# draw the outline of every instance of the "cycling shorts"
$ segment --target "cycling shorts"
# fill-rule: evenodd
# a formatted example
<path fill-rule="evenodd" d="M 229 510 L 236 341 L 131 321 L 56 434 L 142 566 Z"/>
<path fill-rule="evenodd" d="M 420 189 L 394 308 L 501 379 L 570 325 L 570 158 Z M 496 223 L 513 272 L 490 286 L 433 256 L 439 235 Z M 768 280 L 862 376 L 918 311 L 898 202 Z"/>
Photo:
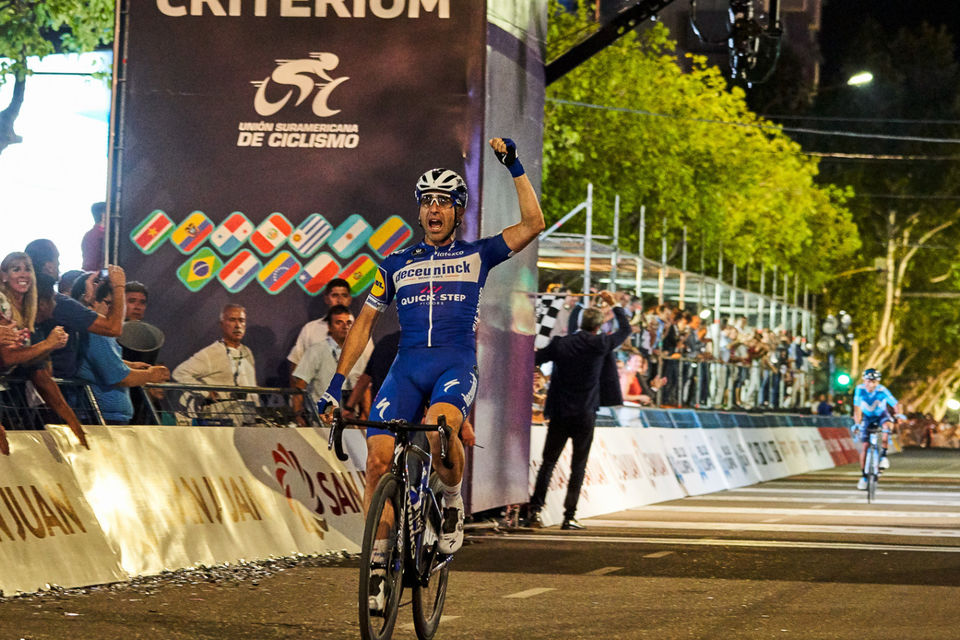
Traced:
<path fill-rule="evenodd" d="M 468 414 L 476 395 L 478 383 L 478 375 L 475 350 L 451 347 L 415 347 L 400 350 L 389 371 L 371 407 L 370 420 L 383 421 L 398 419 L 412 422 L 420 419 L 424 408 L 439 403 L 448 403 L 457 407 L 464 419 Z M 367 437 L 375 435 L 394 435 L 388 430 L 368 427 Z"/>
<path fill-rule="evenodd" d="M 863 421 L 863 425 L 859 430 L 858 440 L 862 443 L 869 443 L 869 433 L 871 428 L 879 428 L 883 434 L 889 434 L 891 431 L 889 427 L 893 421 L 888 415 L 879 415 L 881 416 L 864 417 Z"/>

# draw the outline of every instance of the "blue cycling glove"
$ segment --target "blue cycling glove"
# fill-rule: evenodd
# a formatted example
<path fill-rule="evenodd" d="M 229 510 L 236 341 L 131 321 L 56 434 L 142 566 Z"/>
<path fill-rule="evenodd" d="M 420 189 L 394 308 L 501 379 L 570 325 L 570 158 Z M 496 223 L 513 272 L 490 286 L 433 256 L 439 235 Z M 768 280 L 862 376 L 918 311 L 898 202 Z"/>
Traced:
<path fill-rule="evenodd" d="M 326 391 L 317 403 L 317 411 L 321 416 L 327 408 L 336 408 L 340 407 L 342 387 L 346 378 L 341 374 L 337 373 L 333 377 Z"/>
<path fill-rule="evenodd" d="M 496 157 L 509 171 L 513 178 L 521 177 L 525 172 L 523 167 L 518 158 L 516 145 L 512 139 L 506 138 L 502 138 L 506 146 L 506 152 L 495 151 Z"/>

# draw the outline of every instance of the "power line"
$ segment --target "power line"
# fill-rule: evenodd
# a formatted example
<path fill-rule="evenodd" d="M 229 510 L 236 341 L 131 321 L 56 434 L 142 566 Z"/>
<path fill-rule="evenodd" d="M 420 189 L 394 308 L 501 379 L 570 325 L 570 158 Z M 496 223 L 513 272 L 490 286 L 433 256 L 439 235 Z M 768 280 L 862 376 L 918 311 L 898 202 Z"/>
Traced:
<path fill-rule="evenodd" d="M 867 123 L 890 124 L 931 124 L 960 125 L 960 120 L 916 119 L 878 118 L 868 118 L 846 117 L 790 115 L 764 114 L 760 114 L 761 117 L 774 120 L 802 120 L 825 121 L 846 122 Z"/>
<path fill-rule="evenodd" d="M 805 128 L 726 121 L 653 112 L 645 110 L 614 107 L 548 97 L 545 101 L 568 106 L 573 106 L 610 111 L 704 123 L 755 129 L 830 136 L 880 140 L 888 140 L 908 142 L 921 142 L 955 144 L 960 144 L 960 139 L 954 138 L 937 138 L 913 136 L 900 136 L 880 134 L 864 134 L 856 132 L 831 130 L 824 130 Z"/>
<path fill-rule="evenodd" d="M 853 197 L 858 198 L 891 199 L 912 200 L 912 199 L 923 200 L 960 200 L 960 195 L 937 195 L 915 194 L 882 194 L 860 193 L 855 193 Z"/>
<path fill-rule="evenodd" d="M 831 160 L 843 161 L 876 160 L 933 161 L 955 161 L 960 160 L 960 155 L 949 155 L 945 156 L 931 155 L 912 155 L 878 154 L 846 153 L 836 152 L 804 152 L 805 155 Z"/>

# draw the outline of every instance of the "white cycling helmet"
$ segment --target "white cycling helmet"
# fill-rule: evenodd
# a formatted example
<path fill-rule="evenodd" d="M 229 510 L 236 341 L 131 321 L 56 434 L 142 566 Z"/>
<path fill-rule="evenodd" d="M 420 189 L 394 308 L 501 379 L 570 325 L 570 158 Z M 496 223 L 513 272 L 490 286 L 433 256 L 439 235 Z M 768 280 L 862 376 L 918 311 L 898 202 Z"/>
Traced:
<path fill-rule="evenodd" d="M 423 193 L 438 192 L 448 194 L 456 206 L 465 208 L 467 204 L 468 194 L 466 183 L 458 173 L 448 169 L 434 168 L 421 175 L 416 184 L 415 194 L 418 204 Z"/>
<path fill-rule="evenodd" d="M 881 373 L 877 370 L 873 368 L 869 368 L 863 372 L 863 379 L 866 380 L 876 381 L 880 381 L 882 377 Z"/>

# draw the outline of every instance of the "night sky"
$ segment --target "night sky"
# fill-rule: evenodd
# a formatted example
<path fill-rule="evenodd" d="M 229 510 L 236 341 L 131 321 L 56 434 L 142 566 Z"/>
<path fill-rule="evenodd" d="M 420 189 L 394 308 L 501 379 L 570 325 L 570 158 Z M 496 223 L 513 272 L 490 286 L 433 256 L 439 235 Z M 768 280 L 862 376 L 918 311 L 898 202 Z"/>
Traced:
<path fill-rule="evenodd" d="M 892 35 L 901 27 L 914 27 L 925 21 L 934 26 L 945 25 L 954 36 L 960 51 L 960 3 L 955 0 L 823 0 L 822 23 L 820 41 L 823 57 L 822 84 L 827 85 L 837 82 L 838 64 L 846 52 L 847 45 L 867 17 L 871 17 L 878 22 Z"/>

